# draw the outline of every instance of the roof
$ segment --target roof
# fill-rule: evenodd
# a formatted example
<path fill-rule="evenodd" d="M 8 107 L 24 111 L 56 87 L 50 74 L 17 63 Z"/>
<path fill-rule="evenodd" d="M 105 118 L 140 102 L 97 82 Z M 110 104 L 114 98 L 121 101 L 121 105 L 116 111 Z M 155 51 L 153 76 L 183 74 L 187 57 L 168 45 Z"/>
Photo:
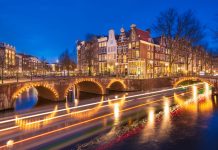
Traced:
<path fill-rule="evenodd" d="M 161 36 L 153 38 L 154 45 L 155 44 L 160 45 L 161 41 Z"/>
<path fill-rule="evenodd" d="M 136 28 L 135 30 L 137 35 L 138 35 L 139 39 L 142 40 L 146 41 L 150 41 L 151 37 L 150 36 L 150 32 L 148 31 L 144 31 L 140 29 Z"/>

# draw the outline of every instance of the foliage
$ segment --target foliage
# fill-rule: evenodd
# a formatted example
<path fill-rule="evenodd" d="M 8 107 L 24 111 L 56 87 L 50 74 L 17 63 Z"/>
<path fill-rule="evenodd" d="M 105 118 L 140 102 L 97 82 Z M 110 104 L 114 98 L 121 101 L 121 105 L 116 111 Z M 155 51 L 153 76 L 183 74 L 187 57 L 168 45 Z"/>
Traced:
<path fill-rule="evenodd" d="M 199 21 L 190 10 L 180 14 L 174 9 L 170 8 L 170 9 L 160 13 L 155 24 L 153 25 L 153 29 L 157 34 L 161 36 L 164 41 L 164 43 L 169 52 L 169 72 L 172 73 L 172 66 L 179 61 L 178 58 L 178 54 L 182 55 L 185 59 L 187 68 L 190 62 L 193 52 L 193 47 L 199 43 L 201 42 L 201 41 L 204 37 L 204 28 Z"/>
<path fill-rule="evenodd" d="M 69 71 L 72 70 L 74 70 L 76 66 L 76 65 L 69 52 L 67 48 L 59 57 L 59 62 L 62 68 L 67 70 L 68 71 L 68 75 L 69 75 Z"/>

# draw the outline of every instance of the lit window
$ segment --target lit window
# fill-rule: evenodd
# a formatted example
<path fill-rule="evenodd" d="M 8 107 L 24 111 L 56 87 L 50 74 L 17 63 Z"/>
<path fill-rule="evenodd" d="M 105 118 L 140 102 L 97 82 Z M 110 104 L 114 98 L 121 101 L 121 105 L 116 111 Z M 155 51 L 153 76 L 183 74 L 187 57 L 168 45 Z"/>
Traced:
<path fill-rule="evenodd" d="M 139 42 L 136 42 L 136 46 L 138 49 L 139 45 Z"/>
<path fill-rule="evenodd" d="M 136 58 L 139 58 L 139 51 L 137 49 L 136 54 Z"/>
<path fill-rule="evenodd" d="M 135 48 L 136 44 L 135 46 L 135 42 L 132 42 L 132 47 Z"/>
<path fill-rule="evenodd" d="M 129 49 L 131 49 L 131 43 L 129 43 Z"/>

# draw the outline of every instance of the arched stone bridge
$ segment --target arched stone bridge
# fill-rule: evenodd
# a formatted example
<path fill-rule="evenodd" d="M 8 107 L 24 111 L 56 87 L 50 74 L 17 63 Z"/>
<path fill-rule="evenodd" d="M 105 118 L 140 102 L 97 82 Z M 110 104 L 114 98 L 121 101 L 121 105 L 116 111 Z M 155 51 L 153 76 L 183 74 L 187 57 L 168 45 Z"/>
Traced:
<path fill-rule="evenodd" d="M 11 83 L 0 85 L 0 110 L 14 108 L 14 102 L 23 92 L 32 87 L 36 88 L 39 96 L 48 99 L 55 101 L 60 101 L 65 99 L 69 91 L 73 91 L 74 94 L 78 93 L 78 91 L 82 91 L 87 92 L 99 94 L 107 94 L 109 90 L 122 91 L 149 90 L 153 88 L 160 88 L 172 86 L 172 78 L 165 78 L 143 79 L 128 79 L 122 78 L 90 77 L 70 77 L 66 78 L 58 78 L 46 79 L 38 81 L 31 81 L 15 83 Z"/>
<path fill-rule="evenodd" d="M 54 101 L 58 101 L 65 100 L 66 96 L 67 96 L 69 91 L 74 91 L 74 93 L 78 93 L 78 91 L 82 91 L 91 93 L 100 94 L 107 94 L 109 90 L 122 91 L 131 91 L 136 90 L 138 89 L 134 87 L 140 87 L 138 86 L 132 86 L 132 84 L 130 80 L 119 78 L 109 78 L 87 77 L 79 77 L 75 78 L 71 77 L 72 78 L 59 78 L 49 79 L 37 81 L 32 81 L 16 83 L 12 83 L 8 84 L 0 85 L 0 110 L 3 109 L 13 108 L 14 106 L 14 102 L 23 92 L 32 87 L 34 87 L 37 89 L 38 95 L 44 98 L 49 99 Z"/>
<path fill-rule="evenodd" d="M 175 87 L 176 87 L 183 82 L 188 81 L 196 81 L 205 82 L 209 84 L 209 85 L 213 87 L 217 90 L 218 88 L 218 77 L 208 76 L 188 76 L 186 77 L 178 77 L 172 78 L 174 88 Z"/>

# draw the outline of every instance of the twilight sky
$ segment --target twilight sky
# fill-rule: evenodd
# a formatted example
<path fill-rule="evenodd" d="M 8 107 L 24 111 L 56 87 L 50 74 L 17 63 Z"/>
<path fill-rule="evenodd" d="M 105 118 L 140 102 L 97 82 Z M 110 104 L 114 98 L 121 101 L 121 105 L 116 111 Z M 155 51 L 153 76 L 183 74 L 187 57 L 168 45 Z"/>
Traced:
<path fill-rule="evenodd" d="M 48 61 L 53 62 L 57 59 L 60 53 L 67 48 L 72 51 L 75 49 L 75 41 L 79 39 L 84 39 L 87 33 L 102 34 L 107 34 L 107 31 L 112 28 L 118 33 L 121 26 L 127 29 L 129 29 L 130 24 L 135 23 L 139 28 L 144 29 L 148 28 L 154 23 L 156 16 L 158 16 L 159 12 L 167 9 L 171 7 L 179 10 L 180 12 L 188 9 L 192 9 L 200 20 L 204 24 L 208 27 L 207 34 L 207 39 L 211 47 L 215 47 L 215 43 L 211 37 L 212 35 L 211 30 L 215 25 L 215 15 L 218 14 L 218 0 L 107 0 L 109 1 L 103 0 L 0 0 L 0 42 L 5 42 L 11 44 L 16 47 L 17 52 L 20 52 L 34 55 L 40 58 L 44 56 Z M 76 54 L 74 51 L 74 58 Z"/>

